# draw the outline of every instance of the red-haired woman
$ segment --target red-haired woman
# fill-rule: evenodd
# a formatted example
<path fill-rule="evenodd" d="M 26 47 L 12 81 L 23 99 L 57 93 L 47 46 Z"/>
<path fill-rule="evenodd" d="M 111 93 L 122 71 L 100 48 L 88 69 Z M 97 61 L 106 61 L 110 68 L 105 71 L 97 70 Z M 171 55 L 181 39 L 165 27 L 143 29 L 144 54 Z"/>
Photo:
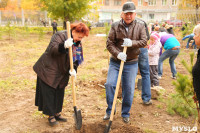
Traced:
<path fill-rule="evenodd" d="M 76 23 L 78 24 L 71 24 L 71 38 L 67 39 L 67 31 L 60 31 L 55 33 L 52 37 L 48 46 L 46 50 L 38 60 L 33 67 L 33 68 L 37 75 L 36 91 L 35 104 L 38 108 L 39 111 L 43 111 L 43 114 L 45 114 L 49 116 L 48 120 L 51 127 L 52 126 L 57 125 L 59 120 L 66 123 L 67 119 L 62 117 L 61 114 L 63 104 L 64 94 L 65 87 L 67 86 L 69 80 L 69 76 L 76 76 L 76 72 L 79 65 L 83 62 L 83 58 L 82 45 L 81 41 L 84 37 L 89 35 L 89 30 L 87 26 L 85 24 L 81 23 Z M 72 45 L 73 56 L 74 70 L 70 72 L 70 64 L 68 52 L 68 48 L 71 47 Z"/>

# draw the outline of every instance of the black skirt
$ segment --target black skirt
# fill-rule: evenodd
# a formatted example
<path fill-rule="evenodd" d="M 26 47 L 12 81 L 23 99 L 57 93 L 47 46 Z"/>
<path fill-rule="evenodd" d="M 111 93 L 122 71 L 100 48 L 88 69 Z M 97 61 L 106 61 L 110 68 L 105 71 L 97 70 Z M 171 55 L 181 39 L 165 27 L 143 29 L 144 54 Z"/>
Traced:
<path fill-rule="evenodd" d="M 42 113 L 51 116 L 55 116 L 55 114 L 61 112 L 62 110 L 64 95 L 64 88 L 56 88 L 56 89 L 51 87 L 45 83 L 38 77 L 37 76 L 36 92 L 35 101 L 35 105 L 38 106 L 38 110 L 44 112 Z"/>

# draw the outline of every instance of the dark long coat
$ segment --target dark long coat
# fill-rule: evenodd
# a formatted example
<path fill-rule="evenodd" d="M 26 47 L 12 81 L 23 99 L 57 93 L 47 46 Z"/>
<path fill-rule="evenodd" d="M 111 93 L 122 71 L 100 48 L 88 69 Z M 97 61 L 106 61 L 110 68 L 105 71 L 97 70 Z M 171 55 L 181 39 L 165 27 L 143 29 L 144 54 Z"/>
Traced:
<path fill-rule="evenodd" d="M 64 43 L 67 39 L 67 31 L 59 31 L 53 35 L 49 44 L 46 50 L 41 56 L 38 60 L 33 67 L 34 70 L 39 78 L 43 81 L 48 85 L 56 89 L 58 86 L 59 84 L 59 88 L 63 88 L 67 86 L 69 78 L 70 61 L 69 60 L 68 49 L 65 49 L 64 47 Z M 76 68 L 79 66 L 75 65 L 75 69 Z"/>

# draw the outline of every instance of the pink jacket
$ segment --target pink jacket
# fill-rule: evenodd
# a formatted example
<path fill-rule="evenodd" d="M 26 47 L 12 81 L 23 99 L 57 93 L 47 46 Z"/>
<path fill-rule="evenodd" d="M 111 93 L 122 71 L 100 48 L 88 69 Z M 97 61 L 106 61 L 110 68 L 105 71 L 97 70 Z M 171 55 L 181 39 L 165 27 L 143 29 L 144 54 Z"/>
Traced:
<path fill-rule="evenodd" d="M 158 65 L 159 56 L 160 50 L 160 49 L 162 46 L 160 42 L 161 41 L 158 41 L 154 44 L 149 45 L 148 53 L 149 57 L 149 65 Z"/>

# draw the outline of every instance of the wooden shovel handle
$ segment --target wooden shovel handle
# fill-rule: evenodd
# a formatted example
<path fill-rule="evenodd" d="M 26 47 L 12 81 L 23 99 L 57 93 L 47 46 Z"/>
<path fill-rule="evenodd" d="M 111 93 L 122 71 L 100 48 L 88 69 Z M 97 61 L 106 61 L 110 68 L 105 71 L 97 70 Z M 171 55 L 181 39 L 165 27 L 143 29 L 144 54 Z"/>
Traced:
<path fill-rule="evenodd" d="M 121 61 L 119 72 L 117 82 L 115 93 L 113 102 L 111 114 L 110 119 L 110 121 L 113 121 L 114 112 L 117 99 L 119 89 L 120 85 L 121 77 L 124 65 L 124 61 Z M 126 54 L 127 48 L 128 47 L 124 47 L 123 52 L 124 53 Z"/>
<path fill-rule="evenodd" d="M 74 76 L 71 76 L 72 85 L 72 89 L 73 101 L 73 106 L 76 106 L 76 93 L 75 90 L 76 92 L 75 87 L 75 81 Z M 70 64 L 70 70 L 71 72 L 74 68 L 73 63 L 72 48 L 72 45 L 70 48 L 69 46 L 69 50 Z M 67 21 L 67 35 L 68 39 L 71 38 L 70 23 L 71 22 Z"/>

